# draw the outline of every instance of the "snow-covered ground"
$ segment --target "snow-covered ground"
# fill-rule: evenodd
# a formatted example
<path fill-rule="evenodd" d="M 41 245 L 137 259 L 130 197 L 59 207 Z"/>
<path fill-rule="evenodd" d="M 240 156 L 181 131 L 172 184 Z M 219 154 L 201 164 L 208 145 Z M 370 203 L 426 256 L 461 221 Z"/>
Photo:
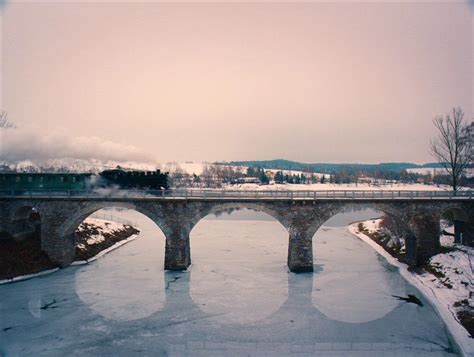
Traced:
<path fill-rule="evenodd" d="M 197 175 L 201 175 L 206 165 L 206 163 L 197 163 L 191 162 L 183 163 L 171 162 L 167 162 L 169 163 L 165 163 L 161 164 L 163 171 L 172 173 L 178 170 L 179 169 L 190 175 L 196 174 Z"/>
<path fill-rule="evenodd" d="M 186 162 L 182 163 L 174 162 L 167 162 L 160 165 L 163 171 L 173 173 L 177 171 L 177 170 L 181 170 L 190 175 L 196 174 L 197 175 L 201 175 L 206 167 L 214 165 L 213 163 L 207 162 L 196 163 L 194 162 Z M 236 171 L 240 171 L 246 174 L 247 167 L 243 166 L 224 165 L 231 168 Z"/>
<path fill-rule="evenodd" d="M 55 268 L 53 269 L 46 270 L 36 273 L 28 274 L 14 277 L 14 278 L 0 280 L 0 285 L 26 280 L 38 277 L 55 272 L 59 270 L 59 268 Z"/>
<path fill-rule="evenodd" d="M 474 259 L 474 249 L 466 247 L 448 253 L 438 254 L 430 259 L 430 265 L 439 273 L 443 276 L 433 278 L 434 274 L 425 273 L 418 276 L 424 283 L 434 289 L 437 296 L 442 297 L 445 302 L 452 308 L 455 303 L 464 300 L 469 300 L 470 296 L 470 292 L 474 291 L 474 284 L 472 268 L 472 262 Z"/>
<path fill-rule="evenodd" d="M 266 172 L 270 172 L 274 174 L 280 171 L 283 172 L 284 175 L 299 175 L 303 174 L 307 176 L 315 175 L 319 180 L 322 176 L 329 180 L 331 175 L 330 174 L 318 173 L 310 173 L 302 171 L 292 170 L 272 169 L 265 169 Z"/>
<path fill-rule="evenodd" d="M 463 246 L 457 246 L 455 250 L 433 256 L 428 262 L 431 267 L 431 271 L 425 271 L 421 274 L 409 272 L 406 264 L 400 263 L 369 237 L 359 231 L 357 223 L 350 226 L 350 231 L 371 245 L 391 263 L 402 269 L 402 275 L 410 282 L 419 287 L 438 309 L 441 315 L 446 322 L 457 341 L 462 347 L 467 355 L 474 355 L 474 341 L 469 335 L 459 322 L 456 315 L 457 305 L 460 301 L 467 300 L 472 308 L 474 302 L 469 294 L 474 291 L 473 269 L 472 269 L 474 258 L 474 249 Z M 376 219 L 363 222 L 364 227 L 371 232 L 379 230 L 381 219 Z M 442 236 L 441 242 L 447 245 L 452 245 L 452 237 L 448 236 Z"/>
<path fill-rule="evenodd" d="M 78 231 L 81 232 L 85 230 L 87 226 L 94 226 L 96 234 L 91 234 L 86 241 L 88 245 L 92 245 L 100 243 L 105 240 L 104 234 L 112 234 L 116 232 L 124 230 L 124 225 L 116 222 L 100 219 L 88 217 L 82 222 L 78 228 Z M 76 246 L 80 249 L 84 249 L 87 247 L 83 244 L 79 244 Z"/>
<path fill-rule="evenodd" d="M 443 191 L 450 190 L 450 186 L 438 185 L 410 184 L 401 184 L 403 183 L 396 184 L 378 185 L 365 183 L 363 184 L 326 184 L 316 183 L 314 184 L 271 184 L 267 185 L 251 184 L 238 184 L 225 186 L 224 189 L 233 190 L 289 190 L 312 191 L 341 190 L 360 191 L 439 191 Z"/>

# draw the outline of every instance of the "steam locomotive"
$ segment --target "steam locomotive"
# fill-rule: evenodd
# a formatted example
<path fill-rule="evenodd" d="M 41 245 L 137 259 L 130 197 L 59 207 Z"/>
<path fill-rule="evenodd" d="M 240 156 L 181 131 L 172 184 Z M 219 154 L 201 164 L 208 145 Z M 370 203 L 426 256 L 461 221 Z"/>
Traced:
<path fill-rule="evenodd" d="M 111 186 L 115 186 L 121 189 L 152 189 L 150 190 L 168 189 L 168 173 L 161 173 L 160 170 L 152 171 L 126 171 L 118 168 L 111 170 L 105 170 L 100 173 L 100 180 L 95 184 L 99 185 L 103 185 L 106 187 Z"/>

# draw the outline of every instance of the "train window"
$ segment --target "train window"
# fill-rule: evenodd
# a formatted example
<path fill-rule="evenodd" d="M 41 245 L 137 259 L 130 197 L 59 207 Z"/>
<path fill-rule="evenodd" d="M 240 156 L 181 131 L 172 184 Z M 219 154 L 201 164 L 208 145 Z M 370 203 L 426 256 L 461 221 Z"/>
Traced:
<path fill-rule="evenodd" d="M 63 176 L 60 177 L 60 182 L 64 182 L 65 181 Z"/>
<path fill-rule="evenodd" d="M 72 182 L 75 183 L 76 182 L 76 178 L 74 175 L 72 178 Z"/>
<path fill-rule="evenodd" d="M 20 182 L 21 178 L 20 176 L 16 176 L 15 180 L 16 182 Z"/>
<path fill-rule="evenodd" d="M 28 182 L 32 183 L 31 182 L 33 181 L 33 177 L 31 176 L 28 177 Z"/>
<path fill-rule="evenodd" d="M 42 176 L 39 178 L 40 182 L 44 182 L 43 181 L 44 178 Z"/>

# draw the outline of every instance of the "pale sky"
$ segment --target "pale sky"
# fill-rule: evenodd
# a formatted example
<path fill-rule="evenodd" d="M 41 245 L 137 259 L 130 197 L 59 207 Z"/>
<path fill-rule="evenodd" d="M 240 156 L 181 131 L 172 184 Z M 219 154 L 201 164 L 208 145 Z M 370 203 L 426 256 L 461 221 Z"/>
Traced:
<path fill-rule="evenodd" d="M 447 112 L 454 106 L 461 106 L 470 120 L 473 116 L 473 88 L 474 8 L 467 1 L 435 3 L 431 2 L 233 3 L 155 3 L 65 2 L 45 3 L 37 2 L 8 2 L 2 9 L 2 107 L 18 127 L 23 139 L 2 139 L 9 148 L 0 154 L 9 155 L 18 148 L 24 156 L 31 155 L 21 145 L 31 146 L 33 152 L 39 152 L 35 145 L 51 146 L 52 152 L 63 152 L 59 138 L 88 147 L 87 156 L 101 150 L 100 141 L 108 143 L 107 150 L 117 150 L 121 155 L 147 153 L 160 162 L 179 161 L 249 160 L 283 158 L 308 162 L 382 162 L 393 161 L 432 162 L 427 145 L 435 133 L 431 120 L 435 115 Z"/>

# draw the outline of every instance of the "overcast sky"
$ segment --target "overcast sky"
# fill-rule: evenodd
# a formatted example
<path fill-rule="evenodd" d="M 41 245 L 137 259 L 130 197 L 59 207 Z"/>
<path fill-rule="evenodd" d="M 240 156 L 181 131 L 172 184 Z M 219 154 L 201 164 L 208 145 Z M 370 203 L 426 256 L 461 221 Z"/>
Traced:
<path fill-rule="evenodd" d="M 76 146 L 88 146 L 87 156 L 102 150 L 101 141 L 107 143 L 106 149 L 126 156 L 129 149 L 136 160 L 139 151 L 160 161 L 247 160 L 282 158 L 308 162 L 376 162 L 399 161 L 424 162 L 433 161 L 428 150 L 429 139 L 435 135 L 431 119 L 455 106 L 462 106 L 469 120 L 473 117 L 474 49 L 474 7 L 466 1 L 437 3 L 430 2 L 260 3 L 153 3 L 62 2 L 52 3 L 7 2 L 2 9 L 2 107 L 19 128 L 15 139 L 0 137 L 9 148 L 0 152 L 5 156 L 17 149 L 25 156 L 38 151 L 34 145 L 48 146 L 61 157 L 60 137 Z M 29 153 L 21 145 L 32 145 Z M 33 134 L 45 140 L 32 140 Z"/>

